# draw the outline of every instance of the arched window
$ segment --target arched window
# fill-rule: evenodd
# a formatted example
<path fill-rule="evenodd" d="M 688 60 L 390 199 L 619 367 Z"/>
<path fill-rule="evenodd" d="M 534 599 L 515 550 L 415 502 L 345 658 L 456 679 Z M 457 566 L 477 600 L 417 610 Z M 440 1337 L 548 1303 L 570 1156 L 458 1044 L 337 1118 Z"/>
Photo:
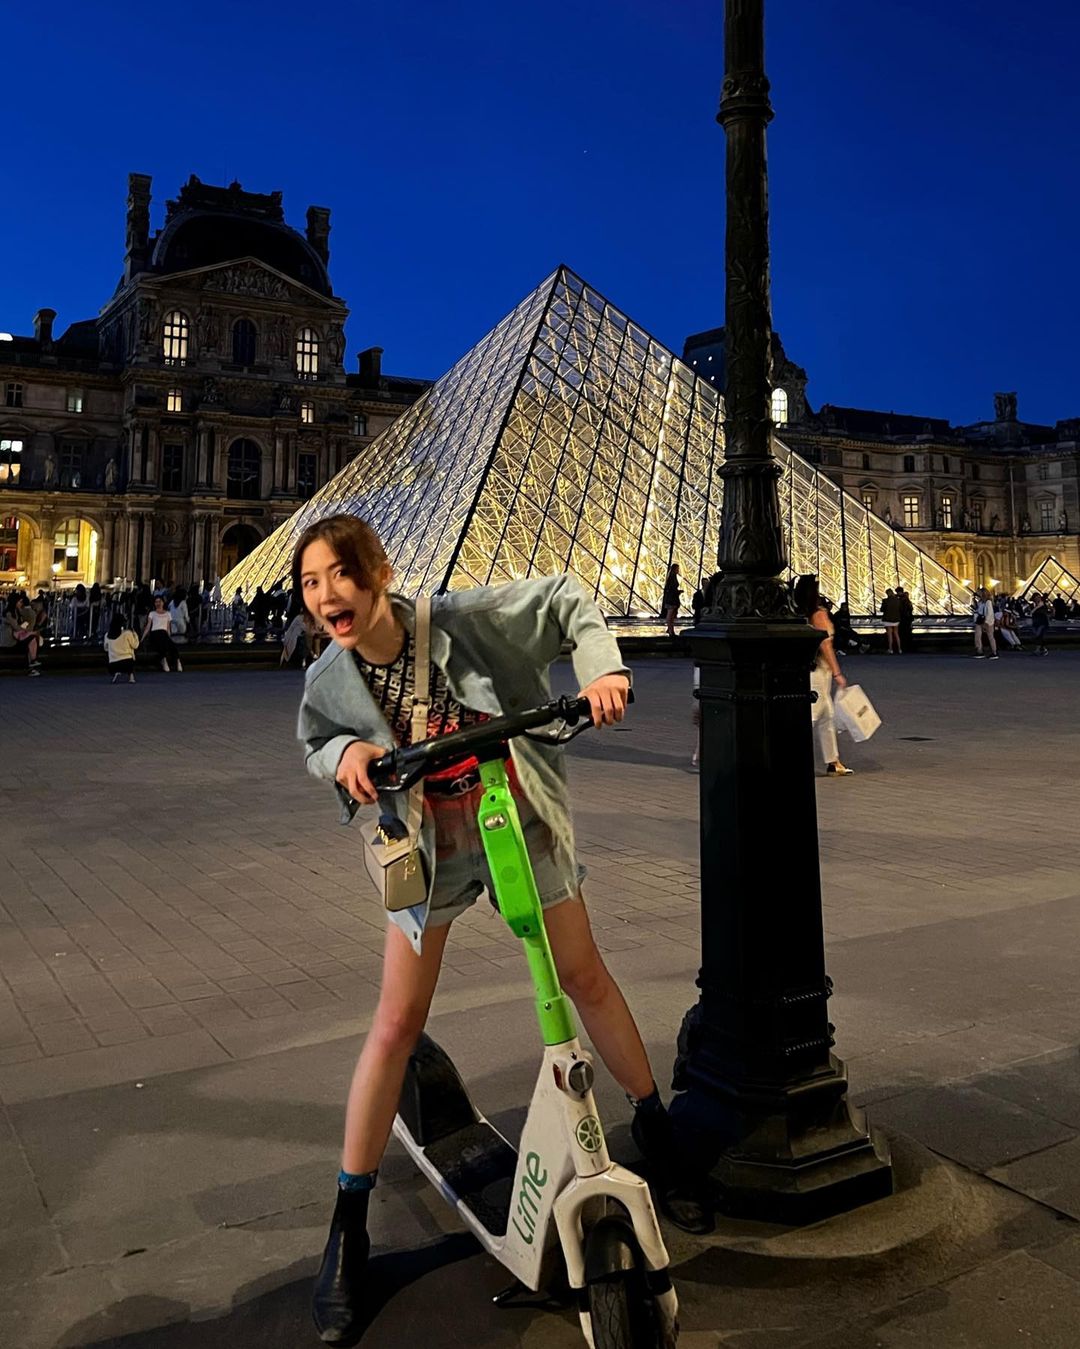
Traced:
<path fill-rule="evenodd" d="M 318 375 L 319 349 L 319 341 L 318 336 L 314 329 L 305 327 L 298 332 L 296 340 L 296 370 L 298 378 L 305 380 L 316 380 Z"/>
<path fill-rule="evenodd" d="M 188 359 L 189 347 L 189 320 L 182 311 L 172 311 L 166 316 L 163 327 L 163 357 L 166 365 L 185 365 Z"/>
<path fill-rule="evenodd" d="M 260 497 L 261 450 L 253 440 L 242 438 L 236 440 L 230 445 L 228 454 L 226 496 L 233 499 L 256 500 Z"/>
<path fill-rule="evenodd" d="M 788 397 L 786 391 L 779 387 L 774 389 L 772 393 L 771 410 L 772 421 L 776 424 L 786 424 L 788 420 Z"/>
<path fill-rule="evenodd" d="M 246 318 L 241 318 L 234 323 L 232 330 L 232 360 L 234 364 L 243 365 L 250 365 L 255 363 L 256 357 L 256 349 L 257 333 L 254 323 Z"/>
<path fill-rule="evenodd" d="M 80 521 L 76 517 L 61 522 L 54 535 L 53 559 L 53 573 L 64 571 L 69 572 L 79 572 Z"/>

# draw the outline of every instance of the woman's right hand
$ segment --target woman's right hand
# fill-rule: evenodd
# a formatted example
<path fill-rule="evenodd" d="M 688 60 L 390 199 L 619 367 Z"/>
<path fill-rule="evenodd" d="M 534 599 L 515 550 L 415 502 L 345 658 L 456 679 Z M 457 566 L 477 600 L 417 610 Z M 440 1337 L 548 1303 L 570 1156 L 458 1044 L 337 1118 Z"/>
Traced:
<path fill-rule="evenodd" d="M 844 675 L 836 672 L 833 677 L 836 685 L 840 689 L 846 689 L 848 685 L 848 681 Z"/>
<path fill-rule="evenodd" d="M 335 776 L 337 783 L 343 787 L 353 799 L 363 804 L 376 804 L 377 794 L 368 777 L 368 766 L 387 753 L 387 749 L 368 742 L 352 741 L 341 755 Z"/>

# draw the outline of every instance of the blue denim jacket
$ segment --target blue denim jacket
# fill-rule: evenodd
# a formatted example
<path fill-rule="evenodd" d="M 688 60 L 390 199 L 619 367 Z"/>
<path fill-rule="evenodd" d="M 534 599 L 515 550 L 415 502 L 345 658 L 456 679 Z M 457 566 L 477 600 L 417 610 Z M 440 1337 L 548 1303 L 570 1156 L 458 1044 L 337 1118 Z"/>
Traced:
<path fill-rule="evenodd" d="M 605 674 L 630 674 L 598 608 L 587 598 L 575 578 L 565 575 L 433 596 L 432 607 L 431 659 L 445 673 L 450 693 L 466 707 L 497 717 L 542 704 L 551 698 L 549 668 L 566 640 L 570 643 L 576 678 L 581 689 Z M 359 672 L 352 654 L 333 642 L 307 672 L 297 734 L 304 744 L 307 770 L 315 777 L 333 782 L 344 749 L 356 739 L 391 748 L 394 736 Z M 575 859 L 574 839 L 561 749 L 519 737 L 511 743 L 512 756 L 522 791 L 551 830 L 558 850 L 568 864 Z M 421 905 L 390 915 L 419 953 L 429 907 L 429 898 Z M 420 840 L 430 882 L 435 874 L 434 822 L 426 805 Z M 415 630 L 415 606 L 412 600 L 392 593 L 392 607 L 410 634 Z M 407 793 L 382 793 L 378 809 L 406 818 Z M 342 806 L 342 823 L 350 822 L 357 804 L 335 783 Z"/>

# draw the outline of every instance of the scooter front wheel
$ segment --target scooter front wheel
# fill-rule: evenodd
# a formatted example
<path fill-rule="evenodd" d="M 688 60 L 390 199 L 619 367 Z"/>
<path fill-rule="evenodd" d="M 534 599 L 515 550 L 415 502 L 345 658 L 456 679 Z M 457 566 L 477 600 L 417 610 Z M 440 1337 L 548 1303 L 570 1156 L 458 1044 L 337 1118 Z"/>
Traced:
<path fill-rule="evenodd" d="M 677 1333 L 675 1325 L 665 1331 L 662 1317 L 652 1295 L 637 1243 L 630 1225 L 618 1217 L 606 1217 L 589 1233 L 586 1254 L 586 1292 L 593 1349 L 673 1349 Z"/>

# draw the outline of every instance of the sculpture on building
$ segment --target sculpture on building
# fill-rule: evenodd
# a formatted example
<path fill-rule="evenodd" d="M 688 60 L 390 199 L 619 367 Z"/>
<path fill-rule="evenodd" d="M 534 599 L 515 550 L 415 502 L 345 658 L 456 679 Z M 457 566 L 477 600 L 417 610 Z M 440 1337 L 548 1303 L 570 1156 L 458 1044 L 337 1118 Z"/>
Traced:
<path fill-rule="evenodd" d="M 221 389 L 218 381 L 212 376 L 207 376 L 203 382 L 201 396 L 201 400 L 203 404 L 217 405 L 221 402 Z"/>
<path fill-rule="evenodd" d="M 46 452 L 43 462 L 43 486 L 47 488 L 55 487 L 57 482 L 57 470 L 56 461 L 51 452 Z"/>
<path fill-rule="evenodd" d="M 140 298 L 138 304 L 139 326 L 139 340 L 147 344 L 153 340 L 156 315 L 156 307 L 153 302 L 145 298 Z"/>
<path fill-rule="evenodd" d="M 999 528 L 1000 516 L 996 513 L 992 513 L 990 521 L 990 528 L 991 532 L 997 532 Z"/>
<path fill-rule="evenodd" d="M 106 465 L 104 473 L 104 487 L 107 492 L 112 492 L 116 490 L 118 479 L 118 465 L 115 456 L 111 456 Z"/>
<path fill-rule="evenodd" d="M 199 313 L 197 321 L 197 332 L 200 349 L 206 352 L 217 352 L 220 334 L 220 323 L 218 314 L 212 307 L 208 306 Z"/>
<path fill-rule="evenodd" d="M 995 414 L 996 420 L 1009 422 L 1017 420 L 1017 393 L 995 393 L 994 398 Z"/>
<path fill-rule="evenodd" d="M 345 341 L 342 329 L 339 325 L 331 325 L 327 341 L 327 349 L 332 365 L 341 366 L 345 348 Z"/>

